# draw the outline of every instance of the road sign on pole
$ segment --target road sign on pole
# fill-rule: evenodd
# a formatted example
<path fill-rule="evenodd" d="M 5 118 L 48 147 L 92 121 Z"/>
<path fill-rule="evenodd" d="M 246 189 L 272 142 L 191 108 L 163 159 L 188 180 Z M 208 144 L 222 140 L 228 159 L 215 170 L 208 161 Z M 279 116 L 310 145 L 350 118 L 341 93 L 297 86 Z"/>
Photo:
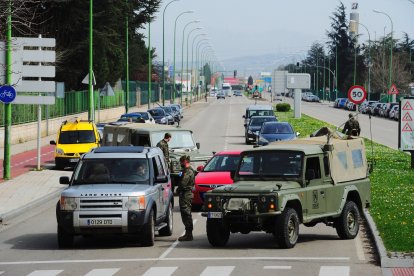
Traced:
<path fill-rule="evenodd" d="M 12 86 L 6 85 L 0 87 L 0 101 L 2 101 L 4 103 L 10 103 L 14 101 L 16 97 L 16 93 L 15 89 Z"/>
<path fill-rule="evenodd" d="M 399 92 L 395 84 L 392 84 L 392 85 L 389 90 L 388 93 L 389 95 L 398 94 L 399 94 Z"/>
<path fill-rule="evenodd" d="M 400 103 L 400 107 L 399 138 L 399 148 L 404 151 L 414 151 L 414 120 L 413 122 L 414 114 L 414 108 L 413 110 L 414 102 L 414 98 L 403 98 Z"/>
<path fill-rule="evenodd" d="M 360 104 L 365 101 L 366 97 L 367 97 L 367 93 L 364 87 L 356 85 L 357 86 L 352 86 L 348 91 L 348 99 L 355 104 Z"/>

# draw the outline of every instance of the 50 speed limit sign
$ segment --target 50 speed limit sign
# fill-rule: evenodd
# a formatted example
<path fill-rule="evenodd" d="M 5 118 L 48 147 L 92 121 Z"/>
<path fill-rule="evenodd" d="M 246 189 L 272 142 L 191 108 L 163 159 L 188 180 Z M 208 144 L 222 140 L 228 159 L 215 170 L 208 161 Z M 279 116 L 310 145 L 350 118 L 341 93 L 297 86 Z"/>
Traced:
<path fill-rule="evenodd" d="M 348 99 L 355 104 L 360 104 L 366 100 L 367 94 L 366 90 L 361 86 L 353 86 L 349 89 L 348 94 Z"/>

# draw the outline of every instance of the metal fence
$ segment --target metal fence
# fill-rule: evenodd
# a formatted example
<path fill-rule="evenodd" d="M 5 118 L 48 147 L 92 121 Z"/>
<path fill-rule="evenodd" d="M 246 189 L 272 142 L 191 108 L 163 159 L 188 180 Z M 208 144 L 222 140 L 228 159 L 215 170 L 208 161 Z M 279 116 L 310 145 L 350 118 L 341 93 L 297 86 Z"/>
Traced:
<path fill-rule="evenodd" d="M 45 106 L 42 110 L 42 119 L 53 118 L 86 112 L 88 111 L 88 91 L 73 91 L 69 92 L 65 92 L 65 98 L 56 98 L 56 101 L 54 105 Z M 27 123 L 37 121 L 37 105 L 16 105 L 12 104 L 12 125 Z M 130 81 L 129 98 L 129 107 L 148 104 L 148 83 L 146 82 Z M 115 96 L 102 96 L 99 98 L 99 93 L 95 90 L 94 97 L 95 110 L 102 109 L 100 110 L 123 106 L 124 106 L 125 100 L 125 92 L 121 90 L 119 91 L 115 91 Z M 151 102 L 156 102 L 160 100 L 159 83 L 152 83 Z M 0 127 L 4 127 L 4 104 L 0 103 Z M 166 83 L 166 91 L 165 96 L 168 101 L 171 97 L 172 86 Z M 122 82 L 122 86 L 125 87 L 125 82 Z M 139 101 L 136 97 L 140 97 Z"/>

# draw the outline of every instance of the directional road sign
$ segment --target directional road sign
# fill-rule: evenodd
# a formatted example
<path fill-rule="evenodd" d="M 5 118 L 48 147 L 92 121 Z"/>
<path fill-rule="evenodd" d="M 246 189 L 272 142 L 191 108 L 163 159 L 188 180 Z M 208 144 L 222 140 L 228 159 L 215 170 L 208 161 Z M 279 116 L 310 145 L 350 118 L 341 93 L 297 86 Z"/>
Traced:
<path fill-rule="evenodd" d="M 4 103 L 9 103 L 13 102 L 16 97 L 16 92 L 14 88 L 14 87 L 6 85 L 0 87 L 0 101 L 2 101 Z"/>
<path fill-rule="evenodd" d="M 364 87 L 360 86 L 352 86 L 348 91 L 348 99 L 355 104 L 360 104 L 365 101 L 367 94 L 367 93 Z"/>

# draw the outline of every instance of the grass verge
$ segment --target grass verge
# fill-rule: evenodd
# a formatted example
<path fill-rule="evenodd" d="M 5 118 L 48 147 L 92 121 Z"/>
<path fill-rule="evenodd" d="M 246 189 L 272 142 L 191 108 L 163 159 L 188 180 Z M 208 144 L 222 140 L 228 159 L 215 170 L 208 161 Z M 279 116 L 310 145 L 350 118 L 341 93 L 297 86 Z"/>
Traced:
<path fill-rule="evenodd" d="M 387 251 L 410 252 L 414 252 L 414 170 L 410 169 L 410 156 L 404 153 L 376 143 L 372 143 L 373 151 L 373 155 L 371 149 L 371 140 L 365 139 L 367 158 L 374 161 L 374 172 L 370 175 L 371 183 L 371 205 L 370 212 L 376 224 L 382 238 Z M 331 126 L 326 123 L 303 114 L 301 119 L 295 119 L 292 112 L 276 112 L 279 121 L 287 121 L 293 126 L 295 131 L 300 133 L 300 137 L 306 137 L 316 130 L 324 126 Z"/>

